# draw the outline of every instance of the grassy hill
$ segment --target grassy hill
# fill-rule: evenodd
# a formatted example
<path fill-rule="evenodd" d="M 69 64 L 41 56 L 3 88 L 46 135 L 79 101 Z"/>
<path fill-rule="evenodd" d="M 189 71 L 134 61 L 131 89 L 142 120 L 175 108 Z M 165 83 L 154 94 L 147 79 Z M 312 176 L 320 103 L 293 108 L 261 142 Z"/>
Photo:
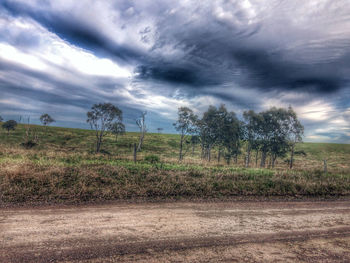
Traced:
<path fill-rule="evenodd" d="M 200 198 L 230 198 L 236 196 L 262 196 L 266 197 L 277 196 L 284 196 L 296 198 L 307 196 L 327 197 L 334 196 L 346 196 L 350 194 L 350 145 L 317 143 L 298 144 L 297 151 L 307 153 L 296 155 L 295 169 L 290 170 L 284 159 L 279 159 L 275 169 L 256 169 L 254 157 L 250 168 L 243 168 L 243 154 L 236 164 L 227 165 L 223 159 L 219 164 L 213 151 L 213 162 L 201 161 L 199 145 L 193 155 L 190 149 L 180 164 L 177 159 L 178 154 L 179 136 L 171 134 L 146 134 L 143 150 L 138 155 L 137 164 L 132 161 L 133 144 L 138 142 L 138 133 L 129 133 L 116 139 L 111 133 L 105 137 L 102 148 L 103 154 L 94 154 L 94 132 L 90 130 L 35 126 L 31 125 L 31 131 L 35 131 L 39 138 L 39 144 L 29 150 L 21 145 L 25 136 L 25 125 L 20 125 L 8 136 L 3 130 L 0 134 L 0 200 L 3 204 L 23 202 L 77 202 L 81 201 L 150 198 L 155 199 Z M 156 163 L 144 161 L 147 155 L 157 155 L 161 160 Z M 328 173 L 323 173 L 323 159 L 327 159 Z"/>

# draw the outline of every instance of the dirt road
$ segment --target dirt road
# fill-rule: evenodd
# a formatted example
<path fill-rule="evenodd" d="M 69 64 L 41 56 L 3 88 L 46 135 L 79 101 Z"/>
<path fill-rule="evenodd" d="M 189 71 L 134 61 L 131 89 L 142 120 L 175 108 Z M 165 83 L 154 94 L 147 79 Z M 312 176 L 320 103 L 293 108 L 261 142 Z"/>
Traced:
<path fill-rule="evenodd" d="M 23 209 L 17 208 L 0 210 L 0 262 L 183 262 L 269 262 L 273 261 L 296 262 L 350 262 L 350 202 L 338 201 L 336 202 L 243 202 L 187 203 L 129 204 L 123 204 L 53 208 L 41 208 Z"/>

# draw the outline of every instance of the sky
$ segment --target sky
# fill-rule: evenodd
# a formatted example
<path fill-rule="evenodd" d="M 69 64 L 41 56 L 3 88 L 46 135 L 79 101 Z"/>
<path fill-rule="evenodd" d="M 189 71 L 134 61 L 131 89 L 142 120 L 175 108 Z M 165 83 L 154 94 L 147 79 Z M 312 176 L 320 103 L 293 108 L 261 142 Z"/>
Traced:
<path fill-rule="evenodd" d="M 110 102 L 122 109 L 127 131 L 137 131 L 135 121 L 143 111 L 147 111 L 146 118 L 149 132 L 156 132 L 156 128 L 163 128 L 165 132 L 175 132 L 172 125 L 176 119 L 178 107 L 185 106 L 192 108 L 199 116 L 211 105 L 218 106 L 222 104 L 240 116 L 246 110 L 262 111 L 272 107 L 293 107 L 305 128 L 305 141 L 320 142 L 350 143 L 350 2 L 346 0 L 277 0 L 177 0 L 100 0 L 62 0 L 58 1 L 38 0 L 0 0 L 0 115 L 6 120 L 30 117 L 31 123 L 38 123 L 41 113 L 49 113 L 56 121 L 55 126 L 87 128 L 86 113 L 94 103 Z"/>

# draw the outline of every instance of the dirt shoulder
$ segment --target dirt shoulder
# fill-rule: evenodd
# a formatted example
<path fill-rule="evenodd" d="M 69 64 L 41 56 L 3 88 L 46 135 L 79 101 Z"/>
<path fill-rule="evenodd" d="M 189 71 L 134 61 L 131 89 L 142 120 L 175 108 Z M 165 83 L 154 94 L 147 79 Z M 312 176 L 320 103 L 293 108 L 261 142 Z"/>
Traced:
<path fill-rule="evenodd" d="M 268 202 L 241 201 L 228 202 L 172 202 L 131 204 L 127 203 L 78 206 L 27 208 L 12 208 L 0 209 L 0 262 L 82 262 L 155 261 L 186 261 L 199 262 L 227 260 L 234 261 L 265 261 L 274 260 L 317 262 L 324 260 L 333 261 L 350 260 L 350 201 L 342 201 L 284 202 L 280 201 Z"/>

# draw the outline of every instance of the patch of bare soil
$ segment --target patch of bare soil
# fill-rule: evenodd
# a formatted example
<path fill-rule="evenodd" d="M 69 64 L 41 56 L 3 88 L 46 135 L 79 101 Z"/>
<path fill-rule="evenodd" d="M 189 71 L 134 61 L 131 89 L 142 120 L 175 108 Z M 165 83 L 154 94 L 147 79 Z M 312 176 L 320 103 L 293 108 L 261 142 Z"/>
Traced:
<path fill-rule="evenodd" d="M 0 210 L 0 262 L 171 262 L 269 262 L 273 261 L 296 262 L 350 262 L 350 202 L 342 201 L 330 202 L 231 202 L 197 203 L 119 204 L 71 207 L 29 208 L 31 209 L 10 208 Z"/>

